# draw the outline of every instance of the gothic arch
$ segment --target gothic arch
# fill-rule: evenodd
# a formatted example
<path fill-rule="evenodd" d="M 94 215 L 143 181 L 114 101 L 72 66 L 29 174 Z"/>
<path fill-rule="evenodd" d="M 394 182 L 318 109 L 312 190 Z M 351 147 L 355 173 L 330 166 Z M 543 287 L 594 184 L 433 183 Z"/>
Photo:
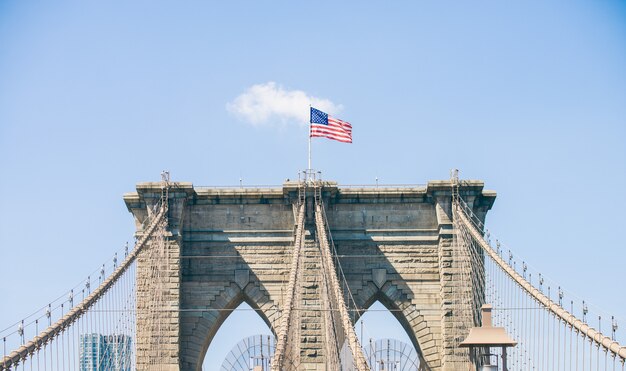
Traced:
<path fill-rule="evenodd" d="M 434 334 L 430 331 L 430 327 L 426 320 L 417 307 L 412 302 L 410 293 L 406 293 L 402 288 L 388 281 L 380 289 L 371 281 L 355 294 L 355 300 L 363 312 L 377 301 L 380 301 L 384 307 L 388 309 L 399 322 L 409 337 L 420 357 L 421 369 L 427 370 L 438 369 L 440 365 L 439 349 Z M 358 316 L 354 321 L 358 320 Z"/>
<path fill-rule="evenodd" d="M 204 357 L 217 332 L 228 317 L 238 306 L 244 302 L 251 306 L 275 335 L 278 324 L 279 314 L 278 307 L 271 301 L 267 292 L 257 282 L 251 281 L 242 290 L 235 282 L 220 289 L 220 293 L 213 298 L 207 298 L 204 308 L 192 308 L 197 310 L 181 311 L 181 337 L 180 348 L 181 370 L 190 370 L 201 371 Z"/>

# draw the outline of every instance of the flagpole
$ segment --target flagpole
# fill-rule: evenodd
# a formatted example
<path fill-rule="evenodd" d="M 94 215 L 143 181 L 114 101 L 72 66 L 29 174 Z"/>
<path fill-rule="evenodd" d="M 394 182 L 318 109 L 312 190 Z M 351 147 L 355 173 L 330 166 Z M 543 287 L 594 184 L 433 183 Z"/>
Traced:
<path fill-rule="evenodd" d="M 307 170 L 311 170 L 311 117 L 310 115 L 309 126 L 308 147 L 308 166 Z M 311 116 L 311 105 L 309 105 L 310 109 L 309 107 L 310 114 Z"/>

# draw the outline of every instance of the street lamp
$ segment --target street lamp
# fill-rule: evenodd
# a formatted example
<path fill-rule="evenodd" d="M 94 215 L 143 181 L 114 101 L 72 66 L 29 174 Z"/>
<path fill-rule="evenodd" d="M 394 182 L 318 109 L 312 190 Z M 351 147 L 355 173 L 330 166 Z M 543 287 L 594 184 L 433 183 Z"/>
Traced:
<path fill-rule="evenodd" d="M 478 357 L 486 357 L 486 362 L 480 370 L 483 371 L 497 370 L 497 365 L 491 365 L 490 360 L 491 356 L 490 351 L 490 347 L 502 347 L 502 359 L 503 371 L 507 371 L 507 358 L 506 351 L 507 347 L 512 347 L 516 345 L 516 341 L 510 338 L 503 327 L 492 327 L 492 306 L 488 304 L 484 304 L 481 308 L 482 320 L 482 326 L 472 328 L 465 340 L 461 342 L 460 347 L 470 347 L 470 352 L 474 347 L 482 348 L 487 351 Z"/>

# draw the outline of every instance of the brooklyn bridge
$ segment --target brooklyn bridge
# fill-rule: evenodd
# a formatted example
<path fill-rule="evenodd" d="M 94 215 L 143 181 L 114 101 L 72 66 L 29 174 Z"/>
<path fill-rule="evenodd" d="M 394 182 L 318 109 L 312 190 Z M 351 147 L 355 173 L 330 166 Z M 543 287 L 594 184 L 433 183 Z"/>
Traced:
<path fill-rule="evenodd" d="M 430 181 L 425 185 L 341 186 L 313 171 L 305 171 L 295 180 L 286 180 L 281 187 L 195 187 L 190 183 L 172 181 L 166 172 L 160 182 L 138 183 L 135 192 L 124 194 L 124 200 L 136 223 L 136 241 L 102 265 L 98 277 L 91 277 L 56 301 L 1 333 L 4 347 L 0 370 L 201 370 L 205 355 L 222 324 L 239 305 L 247 302 L 266 323 L 273 335 L 241 350 L 239 359 L 225 360 L 223 370 L 580 370 L 624 370 L 626 348 L 618 342 L 618 324 L 613 318 L 602 328 L 586 303 L 574 301 L 559 286 L 548 283 L 486 230 L 484 222 L 497 194 L 485 189 L 482 181 L 461 179 L 454 172 L 449 180 Z M 401 359 L 392 363 L 359 339 L 353 325 L 376 300 L 382 303 L 404 327 L 416 352 L 414 360 Z M 501 338 L 480 335 L 498 333 Z"/>

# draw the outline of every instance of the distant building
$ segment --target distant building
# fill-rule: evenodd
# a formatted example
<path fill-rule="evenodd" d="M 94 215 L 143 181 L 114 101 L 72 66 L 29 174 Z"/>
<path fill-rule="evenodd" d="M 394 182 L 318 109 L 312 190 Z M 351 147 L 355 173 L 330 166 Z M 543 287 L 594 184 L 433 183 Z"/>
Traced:
<path fill-rule="evenodd" d="M 130 336 L 124 335 L 104 335 L 94 333 L 90 334 L 84 334 L 80 335 L 80 371 L 102 371 L 106 370 L 117 371 L 130 371 L 133 359 L 132 354 L 132 340 Z"/>

